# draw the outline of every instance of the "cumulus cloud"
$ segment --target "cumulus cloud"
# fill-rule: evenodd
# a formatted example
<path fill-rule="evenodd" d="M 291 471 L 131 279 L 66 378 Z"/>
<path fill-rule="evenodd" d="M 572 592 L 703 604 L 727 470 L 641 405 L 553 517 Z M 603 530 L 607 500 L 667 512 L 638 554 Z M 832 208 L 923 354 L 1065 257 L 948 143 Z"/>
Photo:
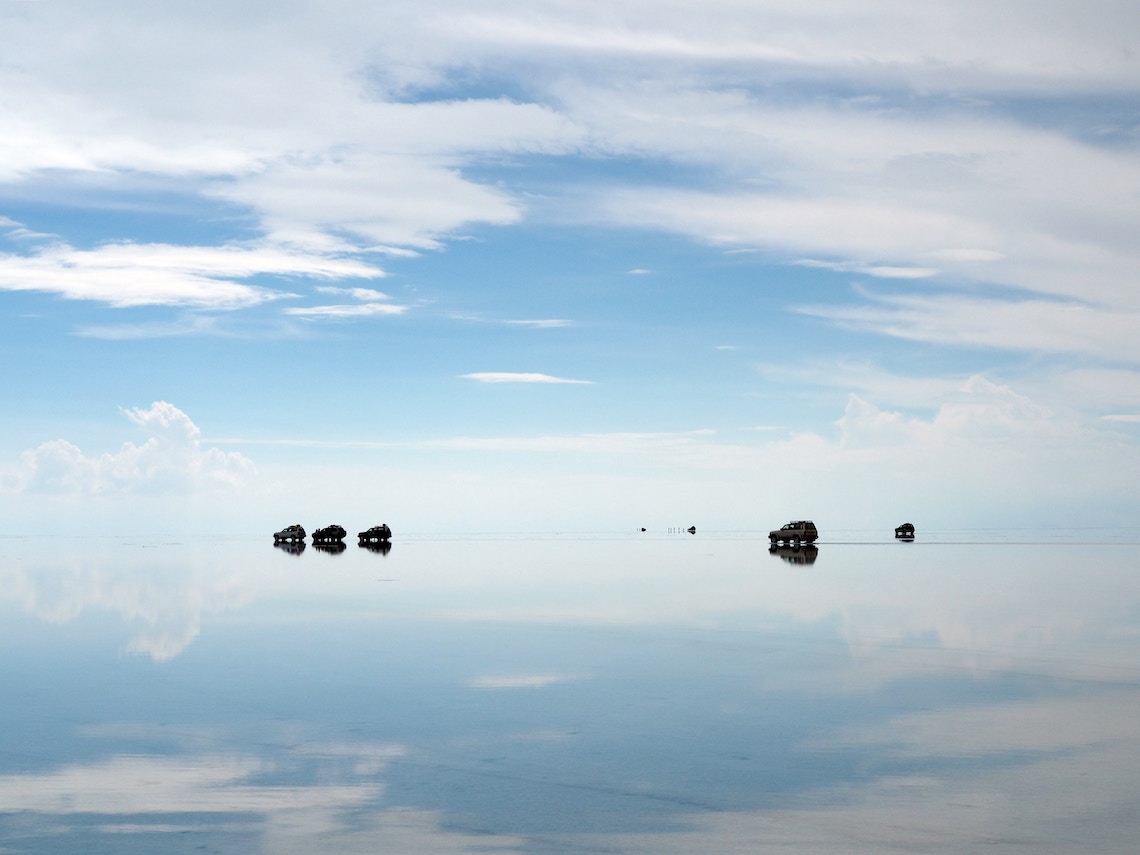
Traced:
<path fill-rule="evenodd" d="M 116 452 L 90 457 L 74 444 L 62 439 L 47 442 L 22 454 L 19 466 L 5 478 L 6 486 L 16 492 L 37 493 L 107 494 L 130 493 L 159 494 L 164 493 L 185 494 L 203 491 L 230 490 L 241 487 L 255 472 L 253 462 L 241 454 L 203 446 L 199 428 L 185 413 L 167 402 L 157 401 L 148 409 L 134 408 L 123 411 L 124 416 L 149 437 L 141 446 L 128 441 Z"/>

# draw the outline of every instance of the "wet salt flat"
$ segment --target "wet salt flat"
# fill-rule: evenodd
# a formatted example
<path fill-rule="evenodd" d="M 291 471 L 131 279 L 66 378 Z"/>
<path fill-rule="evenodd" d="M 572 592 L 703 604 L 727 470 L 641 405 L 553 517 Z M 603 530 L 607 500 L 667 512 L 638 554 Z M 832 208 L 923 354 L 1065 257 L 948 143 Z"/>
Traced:
<path fill-rule="evenodd" d="M 358 548 L 290 554 L 264 539 L 0 539 L 0 852 L 508 852 L 1131 852 L 1140 833 L 1140 537 L 1119 531 L 925 533 L 912 544 L 871 532 L 827 532 L 816 550 L 770 550 L 764 533 L 676 533 L 396 536 L 388 554 Z"/>

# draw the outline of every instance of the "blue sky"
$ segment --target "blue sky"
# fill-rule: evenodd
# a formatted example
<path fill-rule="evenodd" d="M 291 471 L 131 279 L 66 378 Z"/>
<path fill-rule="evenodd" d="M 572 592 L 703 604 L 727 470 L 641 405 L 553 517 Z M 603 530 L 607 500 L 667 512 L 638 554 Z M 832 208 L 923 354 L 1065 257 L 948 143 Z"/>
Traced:
<path fill-rule="evenodd" d="M 1140 58 L 1140 15 L 1130 3 L 762 3 L 386 3 L 98 4 L 0 1 L 0 378 L 0 508 L 8 531 L 156 528 L 240 532 L 337 520 L 354 530 L 386 520 L 397 531 L 619 529 L 676 525 L 761 530 L 804 515 L 827 529 L 892 527 L 907 518 L 923 528 L 1129 524 L 1135 520 L 1140 422 Z"/>

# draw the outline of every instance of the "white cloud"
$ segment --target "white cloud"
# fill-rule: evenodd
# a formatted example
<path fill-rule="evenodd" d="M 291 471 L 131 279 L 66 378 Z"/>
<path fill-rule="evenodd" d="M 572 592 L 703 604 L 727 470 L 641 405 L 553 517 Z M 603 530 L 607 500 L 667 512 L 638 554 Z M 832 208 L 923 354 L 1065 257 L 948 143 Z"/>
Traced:
<path fill-rule="evenodd" d="M 214 247 L 161 244 L 110 244 L 86 251 L 62 245 L 50 247 L 30 255 L 0 255 L 0 289 L 56 293 L 68 299 L 98 301 L 117 307 L 160 305 L 218 309 L 230 309 L 252 305 L 292 295 L 276 290 L 234 281 L 265 274 L 322 278 L 372 278 L 383 274 L 378 268 L 360 261 L 268 247 Z"/>
<path fill-rule="evenodd" d="M 522 207 L 505 192 L 464 179 L 456 167 L 447 163 L 429 163 L 417 155 L 374 154 L 333 159 L 321 157 L 308 161 L 283 160 L 269 165 L 264 171 L 217 189 L 217 195 L 256 209 L 271 239 L 282 243 L 329 251 L 360 247 L 375 250 L 390 247 L 438 248 L 441 237 L 473 222 L 506 225 L 519 221 Z"/>
<path fill-rule="evenodd" d="M 317 293 L 337 296 L 346 296 L 358 300 L 360 304 L 338 305 L 326 305 L 307 307 L 293 307 L 282 310 L 288 315 L 311 318 L 342 318 L 365 317 L 379 315 L 399 315 L 407 311 L 408 307 L 381 301 L 389 300 L 388 295 L 374 289 L 362 288 L 349 288 L 333 286 L 319 286 L 315 289 Z"/>
<path fill-rule="evenodd" d="M 478 372 L 461 375 L 461 377 L 479 382 L 486 383 L 561 384 L 584 385 L 592 385 L 594 381 L 561 378 L 541 373 L 491 372 Z"/>
<path fill-rule="evenodd" d="M 63 245 L 0 258 L 0 290 L 32 290 L 118 306 L 160 305 L 212 309 L 248 308 L 286 295 L 255 276 L 375 279 L 383 273 L 361 254 L 433 249 L 479 225 L 516 225 L 538 208 L 567 219 L 668 231 L 736 250 L 760 249 L 789 264 L 806 258 L 840 273 L 890 279 L 897 288 L 972 286 L 969 298 L 927 298 L 818 309 L 820 316 L 870 332 L 945 345 L 1004 348 L 1137 362 L 1130 333 L 1140 309 L 1139 172 L 1131 117 L 1094 104 L 1136 92 L 1135 4 L 1051 5 L 1046 15 L 1033 3 L 932 2 L 911 9 L 883 0 L 847 6 L 818 0 L 796 4 L 715 0 L 699 9 L 682 2 L 489 3 L 476 9 L 448 0 L 393 6 L 343 0 L 332 15 L 318 2 L 250 3 L 203 16 L 190 4 L 128 4 L 111 11 L 69 2 L 26 4 L 4 14 L 7 59 L 0 71 L 0 180 L 26 198 L 82 180 L 86 203 L 139 186 L 238 206 L 262 238 L 239 248 L 120 244 L 82 251 Z M 561 187 L 542 168 L 547 157 L 616 158 L 652 166 L 632 183 L 575 181 Z M 347 289 L 355 304 L 289 308 L 292 317 L 343 319 L 405 312 L 364 289 Z M 86 326 L 85 335 L 121 339 L 209 331 L 189 325 Z M 582 382 L 534 374 L 479 374 L 483 382 Z M 1021 289 L 1029 300 L 983 299 L 992 285 Z M 517 325 L 552 326 L 561 321 L 539 319 Z"/>
<path fill-rule="evenodd" d="M 389 296 L 377 290 L 364 288 L 345 288 L 333 286 L 318 286 L 315 290 L 319 293 L 325 294 L 349 296 L 363 302 L 372 302 L 385 300 L 389 299 Z"/>
<path fill-rule="evenodd" d="M 84 326 L 74 331 L 77 336 L 114 341 L 135 340 L 176 337 L 198 335 L 223 334 L 216 317 L 211 315 L 190 314 L 172 321 L 129 324 L 109 324 Z"/>
<path fill-rule="evenodd" d="M 539 329 L 547 329 L 564 328 L 574 326 L 574 322 L 567 319 L 532 319 L 530 320 L 510 320 L 506 321 L 506 325 L 525 327 Z"/>
<path fill-rule="evenodd" d="M 313 306 L 314 307 L 293 307 L 284 309 L 283 312 L 288 315 L 313 318 L 340 318 L 363 317 L 378 315 L 396 315 L 404 313 L 408 307 L 389 303 L 363 303 L 361 304 Z"/>
<path fill-rule="evenodd" d="M 1084 355 L 1114 362 L 1140 364 L 1140 342 L 1134 332 L 1140 327 L 1140 308 L 1127 311 L 1120 307 L 1100 306 L 1050 300 L 1031 300 L 990 299 L 961 295 L 936 296 L 876 296 L 869 305 L 849 306 L 806 306 L 799 309 L 806 314 L 828 319 L 845 326 L 910 340 L 962 346 Z"/>
<path fill-rule="evenodd" d="M 199 429 L 184 412 L 168 403 L 160 401 L 145 410 L 137 408 L 122 411 L 127 418 L 150 437 L 141 446 L 127 441 L 118 452 L 88 458 L 76 445 L 62 439 L 44 443 L 35 449 L 23 453 L 19 466 L 3 479 L 9 490 L 25 493 L 75 493 L 79 494 L 156 493 L 186 494 L 202 491 L 233 490 L 246 482 L 255 473 L 253 463 L 241 454 L 202 446 Z"/>
<path fill-rule="evenodd" d="M 865 265 L 846 262 L 831 262 L 808 259 L 796 263 L 800 266 L 826 269 L 841 272 L 852 272 L 878 278 L 895 279 L 926 279 L 937 275 L 941 272 L 938 268 Z"/>

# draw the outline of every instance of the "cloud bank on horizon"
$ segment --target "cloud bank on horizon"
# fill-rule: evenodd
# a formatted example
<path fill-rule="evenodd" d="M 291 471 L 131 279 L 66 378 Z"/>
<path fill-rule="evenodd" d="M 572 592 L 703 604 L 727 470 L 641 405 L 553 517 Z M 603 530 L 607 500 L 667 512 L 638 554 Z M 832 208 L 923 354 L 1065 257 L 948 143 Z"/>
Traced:
<path fill-rule="evenodd" d="M 96 494 L 134 493 L 151 494 L 182 494 L 203 491 L 231 491 L 248 481 L 255 471 L 252 461 L 238 452 L 226 452 L 214 447 L 203 447 L 200 430 L 186 414 L 169 403 L 158 401 L 146 410 L 135 408 L 123 411 L 123 415 L 149 437 L 141 446 L 126 441 L 117 452 L 90 457 L 69 441 L 61 439 L 47 442 L 21 456 L 20 465 L 3 478 L 8 491 L 18 493 Z"/>
<path fill-rule="evenodd" d="M 986 460 L 994 443 L 1022 462 L 996 489 L 1014 501 L 1058 466 L 1073 479 L 1066 501 L 1112 507 L 1120 468 L 1136 465 L 1140 387 L 1140 13 L 1132 3 L 935 2 L 922 5 L 740 2 L 531 3 L 330 3 L 150 4 L 125 0 L 97 9 L 75 2 L 0 4 L 7 36 L 0 85 L 0 306 L 12 335 L 0 357 L 36 365 L 10 382 L 9 416 L 42 410 L 43 388 L 77 391 L 74 410 L 54 404 L 66 443 L 27 440 L 54 416 L 45 415 L 9 440 L 8 490 L 98 492 L 141 489 L 206 490 L 255 478 L 249 458 L 167 434 L 88 458 L 70 434 L 95 410 L 146 400 L 195 401 L 221 432 L 261 441 L 541 445 L 544 437 L 701 435 L 698 468 L 733 460 L 745 479 L 809 436 L 846 472 L 861 468 L 868 429 L 924 454 L 960 446 L 961 460 Z M 291 408 L 261 390 L 357 389 L 355 408 Z M 785 432 L 742 433 L 756 423 L 788 425 Z M 935 481 L 954 475 L 915 457 Z M 994 406 L 1000 389 L 1025 406 Z M 383 388 L 384 404 L 358 395 Z M 57 357 L 38 358 L 45 339 Z"/>

